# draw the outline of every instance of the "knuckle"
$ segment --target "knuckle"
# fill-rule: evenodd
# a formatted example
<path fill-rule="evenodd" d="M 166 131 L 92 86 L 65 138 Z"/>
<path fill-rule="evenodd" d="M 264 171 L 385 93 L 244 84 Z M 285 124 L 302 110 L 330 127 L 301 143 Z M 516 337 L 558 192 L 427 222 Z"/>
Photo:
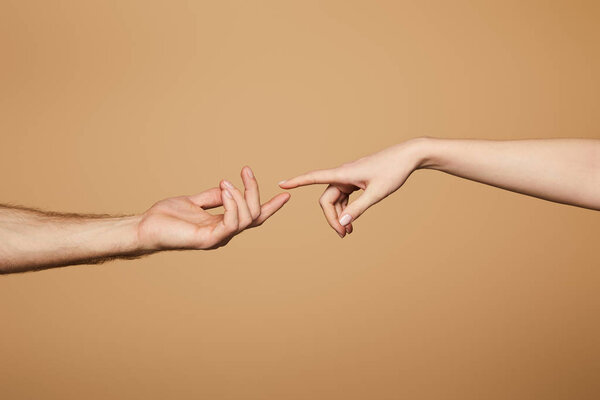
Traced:
<path fill-rule="evenodd" d="M 239 228 L 239 224 L 237 222 L 233 222 L 229 224 L 228 224 L 226 228 L 226 235 L 231 235 L 235 233 Z"/>
<path fill-rule="evenodd" d="M 199 250 L 205 249 L 209 249 L 215 247 L 219 243 L 218 239 L 214 238 L 215 239 L 211 239 L 205 242 L 204 243 L 200 242 L 196 244 L 195 248 Z"/>
<path fill-rule="evenodd" d="M 240 225 L 241 225 L 240 228 L 243 229 L 250 225 L 252 222 L 253 221 L 251 217 L 250 216 L 243 218 L 243 219 Z"/>
<path fill-rule="evenodd" d="M 319 205 L 323 208 L 326 204 L 327 202 L 325 196 L 326 195 L 322 195 L 319 199 L 318 201 Z"/>

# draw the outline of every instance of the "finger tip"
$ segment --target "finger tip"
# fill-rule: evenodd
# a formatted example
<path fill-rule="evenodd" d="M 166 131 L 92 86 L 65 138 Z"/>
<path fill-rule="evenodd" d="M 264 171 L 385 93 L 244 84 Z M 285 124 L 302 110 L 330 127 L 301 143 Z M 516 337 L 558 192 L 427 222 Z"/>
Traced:
<path fill-rule="evenodd" d="M 245 175 L 249 177 L 250 178 L 254 178 L 254 174 L 252 168 L 248 165 L 244 165 L 246 166 L 242 167 L 241 172 L 242 177 Z"/>
<path fill-rule="evenodd" d="M 228 189 L 224 189 L 222 192 L 225 198 L 232 200 L 233 198 L 233 197 L 231 193 Z"/>
<path fill-rule="evenodd" d="M 221 180 L 220 186 L 219 186 L 222 192 L 224 192 L 230 190 L 230 188 L 227 184 L 227 181 L 223 180 L 222 182 Z"/>
<path fill-rule="evenodd" d="M 270 201 L 276 200 L 286 202 L 290 199 L 291 195 L 287 192 L 283 192 L 283 193 L 276 194 Z"/>

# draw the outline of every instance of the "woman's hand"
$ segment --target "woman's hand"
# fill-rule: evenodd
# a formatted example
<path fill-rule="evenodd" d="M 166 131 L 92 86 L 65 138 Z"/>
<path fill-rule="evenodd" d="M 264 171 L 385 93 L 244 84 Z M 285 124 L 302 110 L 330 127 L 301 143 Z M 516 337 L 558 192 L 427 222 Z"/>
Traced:
<path fill-rule="evenodd" d="M 322 195 L 320 202 L 327 220 L 334 230 L 342 237 L 352 232 L 352 222 L 371 206 L 401 187 L 414 170 L 422 168 L 437 170 L 456 176 L 508 190 L 552 201 L 600 211 L 600 139 L 542 139 L 505 141 L 417 138 L 386 149 L 380 152 L 333 169 L 313 171 L 279 183 L 282 188 L 289 189 L 312 184 L 330 184 Z M 354 203 L 348 204 L 349 194 L 360 189 L 365 191 Z"/>
<path fill-rule="evenodd" d="M 419 167 L 420 160 L 418 156 L 419 138 L 388 148 L 374 154 L 343 165 L 337 168 L 312 171 L 279 183 L 280 187 L 288 189 L 314 184 L 329 184 L 319 201 L 328 222 L 331 226 L 342 238 L 353 231 L 352 223 L 371 206 L 375 204 L 401 187 L 412 172 Z M 348 203 L 350 194 L 358 190 L 364 190 L 361 196 L 351 203 Z"/>
<path fill-rule="evenodd" d="M 248 228 L 259 226 L 283 206 L 290 198 L 289 193 L 281 193 L 262 205 L 260 203 L 258 184 L 250 168 L 244 166 L 241 175 L 245 188 L 244 194 L 228 181 L 222 180 L 219 188 L 213 188 L 196 195 L 176 197 L 163 200 L 157 203 L 144 213 L 138 227 L 138 236 L 142 250 L 153 251 L 173 249 L 214 249 L 225 245 L 236 235 Z M 224 214 L 211 214 L 205 210 L 221 206 L 224 206 Z"/>

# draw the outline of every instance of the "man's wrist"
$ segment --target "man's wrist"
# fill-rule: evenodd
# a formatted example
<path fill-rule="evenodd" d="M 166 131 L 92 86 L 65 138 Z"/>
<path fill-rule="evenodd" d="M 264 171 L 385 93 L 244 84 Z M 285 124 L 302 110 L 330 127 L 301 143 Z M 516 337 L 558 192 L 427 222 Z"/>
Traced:
<path fill-rule="evenodd" d="M 124 254 L 130 254 L 141 253 L 148 250 L 144 248 L 139 236 L 139 225 L 143 217 L 136 215 L 130 216 L 120 217 L 114 221 L 115 237 L 119 238 L 115 244 L 115 251 Z"/>

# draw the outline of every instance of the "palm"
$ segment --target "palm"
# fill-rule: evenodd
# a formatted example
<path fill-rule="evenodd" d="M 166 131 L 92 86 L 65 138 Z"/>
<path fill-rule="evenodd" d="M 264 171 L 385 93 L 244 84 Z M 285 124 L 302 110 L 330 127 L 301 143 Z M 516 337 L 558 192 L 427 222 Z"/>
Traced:
<path fill-rule="evenodd" d="M 187 197 L 177 197 L 164 200 L 157 203 L 148 211 L 140 230 L 140 235 L 154 243 L 161 248 L 177 249 L 182 248 L 212 248 L 219 244 L 211 242 L 211 234 L 214 230 L 223 220 L 223 214 L 211 214 L 193 202 Z"/>
<path fill-rule="evenodd" d="M 138 235 L 145 248 L 151 251 L 169 249 L 213 249 L 225 245 L 237 234 L 250 227 L 259 226 L 284 205 L 290 198 L 289 193 L 281 193 L 262 205 L 260 203 L 258 184 L 252 172 L 249 167 L 245 167 L 241 174 L 245 189 L 243 194 L 228 181 L 222 181 L 219 187 L 213 188 L 192 196 L 183 196 L 171 198 L 160 201 L 151 207 L 143 216 L 138 228 Z M 222 206 L 224 210 L 224 214 L 211 214 L 205 210 Z"/>

